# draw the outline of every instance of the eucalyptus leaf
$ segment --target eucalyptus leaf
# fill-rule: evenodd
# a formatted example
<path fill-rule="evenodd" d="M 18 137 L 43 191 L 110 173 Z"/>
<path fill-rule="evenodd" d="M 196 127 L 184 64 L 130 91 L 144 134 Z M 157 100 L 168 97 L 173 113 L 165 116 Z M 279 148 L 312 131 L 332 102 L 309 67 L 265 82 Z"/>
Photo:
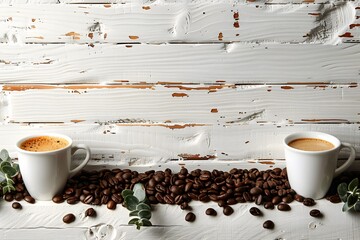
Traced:
<path fill-rule="evenodd" d="M 138 202 L 143 202 L 145 200 L 146 196 L 145 190 L 143 189 L 136 189 L 134 192 L 134 196 L 140 201 Z"/>
<path fill-rule="evenodd" d="M 124 199 L 129 195 L 133 195 L 133 191 L 129 189 L 124 189 L 121 193 L 121 194 Z"/>
<path fill-rule="evenodd" d="M 124 200 L 125 200 L 126 205 L 128 210 L 132 211 L 137 209 L 136 208 L 136 207 L 139 202 L 139 201 L 135 196 L 131 195 L 127 195 Z"/>
<path fill-rule="evenodd" d="M 139 217 L 141 218 L 150 219 L 151 217 L 151 211 L 144 209 L 145 210 L 140 210 L 138 214 Z"/>
<path fill-rule="evenodd" d="M 358 197 L 356 195 L 350 194 L 347 199 L 347 203 L 350 209 L 351 208 L 356 204 L 356 203 L 358 199 Z"/>
<path fill-rule="evenodd" d="M 347 198 L 347 185 L 346 183 L 342 183 L 338 185 L 337 190 L 338 193 L 343 202 L 345 202 Z"/>
<path fill-rule="evenodd" d="M 136 222 L 137 229 L 140 230 L 141 226 L 143 226 L 143 222 L 140 220 Z"/>
<path fill-rule="evenodd" d="M 139 211 L 137 210 L 133 210 L 135 211 L 130 211 L 129 216 L 138 216 Z"/>
<path fill-rule="evenodd" d="M 357 212 L 360 212 L 360 202 L 358 201 L 354 206 L 354 210 Z"/>
<path fill-rule="evenodd" d="M 342 210 L 343 212 L 347 211 L 351 209 L 346 201 L 345 204 L 343 206 Z"/>
<path fill-rule="evenodd" d="M 2 149 L 0 152 L 0 158 L 4 161 L 8 160 L 9 156 L 8 151 L 6 149 Z"/>
<path fill-rule="evenodd" d="M 6 166 L 10 166 L 11 168 L 11 163 L 8 161 L 2 161 L 0 164 L 0 168 L 2 168 Z"/>
<path fill-rule="evenodd" d="M 141 210 L 145 209 L 150 211 L 151 209 L 151 207 L 147 204 L 143 203 L 139 203 L 136 208 L 137 210 Z"/>
<path fill-rule="evenodd" d="M 355 187 L 358 187 L 359 183 L 359 179 L 358 178 L 354 178 L 349 184 L 348 186 L 348 190 L 350 191 L 354 191 Z"/>
<path fill-rule="evenodd" d="M 134 218 L 132 219 L 127 223 L 130 224 L 135 224 L 141 219 L 138 218 Z"/>
<path fill-rule="evenodd" d="M 143 226 L 152 226 L 152 223 L 147 219 L 141 219 L 141 220 L 143 224 Z"/>
<path fill-rule="evenodd" d="M 9 166 L 2 166 L 1 169 L 3 172 L 9 176 L 11 176 L 11 177 L 16 175 L 17 173 L 16 169 L 14 169 L 11 165 Z"/>

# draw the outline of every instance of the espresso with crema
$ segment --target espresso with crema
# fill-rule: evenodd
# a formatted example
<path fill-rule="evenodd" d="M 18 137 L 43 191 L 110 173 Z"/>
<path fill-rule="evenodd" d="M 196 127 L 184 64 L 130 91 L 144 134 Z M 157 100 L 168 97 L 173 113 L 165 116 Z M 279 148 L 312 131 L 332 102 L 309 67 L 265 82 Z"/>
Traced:
<path fill-rule="evenodd" d="M 28 139 L 21 143 L 20 148 L 27 151 L 38 152 L 43 152 L 52 151 L 64 148 L 68 146 L 69 142 L 65 139 L 60 137 L 50 136 L 37 136 L 39 137 L 35 137 Z"/>
<path fill-rule="evenodd" d="M 291 148 L 292 147 L 296 149 L 307 151 L 323 151 L 333 149 L 335 146 L 331 143 L 325 140 L 316 138 L 300 138 L 292 141 L 288 144 Z"/>

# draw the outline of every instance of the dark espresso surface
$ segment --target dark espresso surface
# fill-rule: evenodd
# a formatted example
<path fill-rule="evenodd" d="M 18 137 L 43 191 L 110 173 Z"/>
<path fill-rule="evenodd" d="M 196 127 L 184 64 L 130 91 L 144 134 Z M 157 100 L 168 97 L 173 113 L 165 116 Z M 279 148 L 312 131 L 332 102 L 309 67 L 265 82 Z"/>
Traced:
<path fill-rule="evenodd" d="M 334 146 L 332 143 L 331 143 L 325 140 L 316 138 L 300 138 L 292 141 L 288 144 L 289 146 L 300 150 L 309 151 L 320 151 L 329 150 L 335 147 Z"/>
<path fill-rule="evenodd" d="M 52 151 L 64 148 L 69 144 L 67 140 L 63 138 L 50 136 L 38 136 L 40 137 L 36 137 L 28 139 L 22 143 L 21 142 L 20 148 L 27 151 L 37 152 L 41 152 Z"/>

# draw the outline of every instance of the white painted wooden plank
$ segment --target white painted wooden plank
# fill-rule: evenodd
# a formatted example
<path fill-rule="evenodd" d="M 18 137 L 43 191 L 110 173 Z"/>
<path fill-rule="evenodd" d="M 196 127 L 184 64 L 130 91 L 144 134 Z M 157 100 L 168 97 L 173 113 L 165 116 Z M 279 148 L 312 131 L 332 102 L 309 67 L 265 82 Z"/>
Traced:
<path fill-rule="evenodd" d="M 360 95 L 360 88 L 356 85 L 224 85 L 192 85 L 157 84 L 153 85 L 64 85 L 60 86 L 44 85 L 3 85 L 3 109 L 2 118 L 4 122 L 70 122 L 85 121 L 89 122 L 150 123 L 180 123 L 222 125 L 265 123 L 283 124 L 304 123 L 355 123 L 360 121 L 360 111 L 359 107 Z"/>
<path fill-rule="evenodd" d="M 73 138 L 75 143 L 85 143 L 91 147 L 93 154 L 93 160 L 99 161 L 103 164 L 148 165 L 152 166 L 158 164 L 167 163 L 173 160 L 177 162 L 185 160 L 204 160 L 209 163 L 215 161 L 231 160 L 241 162 L 254 159 L 284 159 L 282 144 L 283 138 L 290 133 L 298 131 L 320 131 L 332 134 L 344 141 L 354 144 L 360 157 L 360 133 L 359 124 L 302 124 L 278 126 L 269 124 L 263 125 L 207 126 L 176 125 L 176 129 L 171 125 L 123 124 L 110 124 L 106 125 L 96 124 L 78 124 L 34 124 L 26 125 L 14 124 L 0 125 L 0 136 L 7 136 L 0 138 L 0 146 L 9 150 L 12 156 L 16 156 L 15 144 L 17 140 L 28 134 L 53 132 L 66 134 Z"/>
<path fill-rule="evenodd" d="M 22 201 L 23 210 L 13 210 L 10 203 L 3 201 L 0 204 L 3 216 L 7 216 L 6 221 L 0 221 L 0 237 L 4 240 L 27 239 L 66 239 L 106 239 L 111 240 L 124 239 L 157 239 L 161 238 L 172 239 L 223 239 L 227 240 L 238 239 L 311 239 L 325 240 L 330 239 L 358 239 L 360 230 L 360 215 L 341 212 L 342 204 L 334 204 L 324 199 L 318 201 L 314 207 L 310 208 L 305 206 L 301 203 L 295 202 L 291 203 L 291 212 L 281 212 L 277 210 L 268 210 L 253 203 L 233 204 L 234 212 L 231 216 L 224 216 L 220 207 L 213 202 L 205 203 L 194 201 L 190 203 L 192 210 L 197 216 L 196 221 L 192 223 L 186 222 L 184 219 L 187 212 L 182 210 L 177 206 L 159 204 L 154 206 L 152 218 L 153 227 L 145 227 L 137 231 L 134 226 L 127 225 L 128 218 L 128 211 L 119 205 L 115 210 L 109 210 L 104 206 L 92 206 L 97 212 L 97 218 L 84 217 L 84 211 L 91 206 L 80 203 L 75 205 L 61 204 L 55 204 L 51 202 L 40 201 L 32 205 Z M 233 168 L 243 168 L 242 164 L 231 163 L 233 164 L 210 165 L 214 169 L 227 171 Z M 77 219 L 69 225 L 62 223 L 62 217 L 68 213 L 74 213 Z M 319 219 L 313 218 L 309 215 L 309 211 L 314 208 L 318 209 L 323 213 L 323 217 Z M 249 214 L 249 209 L 255 206 L 261 209 L 263 216 L 255 217 Z M 275 224 L 275 229 L 267 230 L 262 227 L 262 223 L 270 218 Z M 204 169 L 209 169 L 209 165 L 203 163 L 185 166 L 190 170 L 197 168 Z M 219 214 L 215 217 L 205 216 L 205 210 L 210 207 L 214 208 Z M 142 172 L 152 169 L 157 170 L 164 170 L 165 166 L 145 167 Z M 179 171 L 180 167 L 176 164 L 169 164 L 172 171 Z M 129 168 L 134 170 L 138 168 Z"/>
<path fill-rule="evenodd" d="M 340 2 L 332 4 L 301 4 L 271 5 L 262 3 L 252 4 L 233 2 L 201 2 L 180 2 L 176 3 L 156 2 L 150 5 L 136 3 L 118 4 L 74 4 L 26 4 L 2 5 L 0 9 L 0 42 L 16 44 L 27 43 L 91 43 L 104 42 L 108 43 L 131 42 L 224 42 L 234 41 L 257 42 L 305 42 L 334 44 L 345 42 L 360 41 L 359 19 L 356 19 L 356 9 L 359 5 L 359 1 Z"/>
<path fill-rule="evenodd" d="M 154 45 L 139 44 L 127 45 L 97 44 L 93 47 L 84 45 L 55 44 L 43 45 L 24 45 L 20 46 L 3 44 L 0 45 L 0 83 L 84 83 L 145 82 L 151 83 L 164 82 L 212 83 L 219 81 L 229 83 L 287 83 L 302 82 L 351 83 L 359 80 L 360 58 L 360 44 L 344 44 L 335 46 L 315 44 L 255 44 L 234 43 L 230 44 L 176 44 Z"/>

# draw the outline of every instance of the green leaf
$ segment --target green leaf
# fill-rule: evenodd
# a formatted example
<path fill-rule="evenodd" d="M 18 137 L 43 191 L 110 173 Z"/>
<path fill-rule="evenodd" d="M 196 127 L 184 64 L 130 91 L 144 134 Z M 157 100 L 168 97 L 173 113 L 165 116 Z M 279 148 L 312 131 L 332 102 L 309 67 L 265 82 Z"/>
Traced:
<path fill-rule="evenodd" d="M 146 196 L 145 190 L 141 189 L 136 189 L 134 192 L 134 196 L 138 198 L 137 199 L 140 201 L 138 202 L 143 202 L 145 200 Z"/>
<path fill-rule="evenodd" d="M 1 160 L 5 161 L 8 160 L 9 156 L 8 151 L 6 149 L 2 149 L 0 152 L 0 156 Z"/>
<path fill-rule="evenodd" d="M 350 208 L 351 208 L 357 203 L 358 199 L 358 197 L 356 195 L 350 194 L 347 199 L 347 203 L 349 207 Z"/>
<path fill-rule="evenodd" d="M 0 167 L 1 169 L 5 166 L 11 166 L 11 163 L 8 161 L 3 161 L 0 163 Z"/>
<path fill-rule="evenodd" d="M 347 185 L 346 183 L 342 183 L 338 185 L 337 190 L 338 193 L 340 197 L 343 202 L 346 202 L 347 196 Z"/>
<path fill-rule="evenodd" d="M 349 184 L 348 186 L 348 190 L 350 191 L 354 191 L 355 187 L 358 187 L 359 183 L 359 179 L 358 178 L 354 178 Z"/>
<path fill-rule="evenodd" d="M 144 186 L 142 183 L 136 183 L 133 188 L 134 196 L 137 197 L 140 202 L 144 201 L 146 196 L 146 194 Z"/>
<path fill-rule="evenodd" d="M 127 223 L 130 224 L 135 224 L 141 219 L 138 218 L 134 218 L 132 219 Z"/>
<path fill-rule="evenodd" d="M 17 173 L 16 169 L 14 169 L 11 165 L 9 166 L 2 166 L 1 169 L 3 172 L 9 176 L 11 176 L 11 177 L 16 175 Z"/>
<path fill-rule="evenodd" d="M 147 219 L 141 219 L 141 220 L 143 224 L 143 226 L 152 226 L 152 223 Z"/>
<path fill-rule="evenodd" d="M 343 206 L 342 211 L 345 212 L 349 210 L 350 209 L 347 202 L 345 202 L 345 204 Z"/>
<path fill-rule="evenodd" d="M 133 191 L 129 189 L 124 189 L 121 193 L 121 194 L 124 199 L 128 196 L 131 195 L 132 196 L 133 195 Z"/>
<path fill-rule="evenodd" d="M 135 196 L 131 195 L 127 195 L 124 200 L 125 200 L 127 209 L 131 211 L 136 210 L 136 206 L 138 205 L 139 201 Z"/>
<path fill-rule="evenodd" d="M 142 220 L 141 222 L 140 220 L 136 222 L 137 230 L 140 230 L 141 226 L 143 226 Z"/>
<path fill-rule="evenodd" d="M 139 217 L 141 218 L 150 219 L 151 217 L 151 211 L 144 209 L 145 210 L 140 210 L 138 214 Z"/>
<path fill-rule="evenodd" d="M 147 204 L 143 203 L 139 203 L 136 208 L 137 210 L 141 210 L 145 209 L 150 211 L 151 209 L 151 207 Z"/>
<path fill-rule="evenodd" d="M 129 216 L 138 216 L 138 212 L 140 211 L 136 210 L 133 210 L 135 211 L 130 211 Z"/>
<path fill-rule="evenodd" d="M 11 185 L 5 185 L 7 186 L 3 186 L 3 194 L 6 194 L 8 192 L 15 191 L 15 187 Z"/>

